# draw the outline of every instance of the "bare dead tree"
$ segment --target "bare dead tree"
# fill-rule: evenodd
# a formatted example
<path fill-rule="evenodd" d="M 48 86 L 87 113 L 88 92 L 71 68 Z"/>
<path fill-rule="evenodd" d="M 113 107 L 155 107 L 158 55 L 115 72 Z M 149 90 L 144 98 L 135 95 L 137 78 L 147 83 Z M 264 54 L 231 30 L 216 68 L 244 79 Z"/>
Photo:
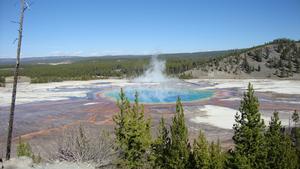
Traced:
<path fill-rule="evenodd" d="M 15 68 L 13 85 L 12 96 L 10 111 L 8 129 L 7 145 L 6 154 L 6 160 L 8 160 L 10 159 L 11 151 L 12 135 L 13 129 L 14 115 L 15 105 L 17 86 L 18 78 L 19 74 L 20 56 L 21 52 L 22 38 L 23 24 L 24 14 L 25 10 L 29 7 L 25 0 L 20 0 L 21 7 L 20 10 L 19 24 L 19 28 L 18 33 L 19 31 L 18 40 L 17 55 Z"/>
<path fill-rule="evenodd" d="M 69 130 L 64 133 L 62 137 L 57 141 L 57 145 L 54 147 L 57 147 L 57 152 L 54 153 L 52 158 L 57 159 L 61 161 L 80 162 L 90 162 L 95 163 L 98 168 L 105 167 L 113 166 L 113 162 L 116 158 L 116 154 L 114 141 L 112 137 L 110 136 L 108 132 L 102 131 L 100 133 L 96 132 L 97 133 L 85 129 L 80 125 L 77 131 L 73 129 Z"/>

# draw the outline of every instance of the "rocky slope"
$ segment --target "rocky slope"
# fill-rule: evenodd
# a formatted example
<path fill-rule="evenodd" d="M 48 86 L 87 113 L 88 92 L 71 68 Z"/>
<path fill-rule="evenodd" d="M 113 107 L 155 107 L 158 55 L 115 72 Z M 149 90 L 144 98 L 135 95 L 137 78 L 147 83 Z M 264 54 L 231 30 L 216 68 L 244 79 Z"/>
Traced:
<path fill-rule="evenodd" d="M 251 48 L 234 52 L 226 56 L 213 58 L 203 65 L 197 68 L 184 72 L 187 77 L 200 78 L 256 78 L 289 79 L 300 79 L 300 45 L 299 41 L 294 41 L 287 39 L 278 39 L 269 43 Z"/>

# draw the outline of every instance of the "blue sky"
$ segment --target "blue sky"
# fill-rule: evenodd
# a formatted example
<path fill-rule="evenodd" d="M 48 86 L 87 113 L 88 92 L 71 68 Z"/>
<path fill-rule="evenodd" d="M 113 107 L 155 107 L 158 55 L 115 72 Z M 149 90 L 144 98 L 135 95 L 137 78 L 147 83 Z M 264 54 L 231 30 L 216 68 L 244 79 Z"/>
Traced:
<path fill-rule="evenodd" d="M 158 53 L 206 51 L 249 47 L 282 37 L 300 40 L 300 0 L 28 0 L 34 2 L 30 10 L 26 12 L 24 23 L 24 36 L 22 52 L 23 57 L 70 55 L 86 56 L 112 54 L 141 54 Z M 0 57 L 15 57 L 17 43 L 12 44 L 17 35 L 18 25 L 10 21 L 18 21 L 19 7 L 19 0 L 0 0 Z"/>

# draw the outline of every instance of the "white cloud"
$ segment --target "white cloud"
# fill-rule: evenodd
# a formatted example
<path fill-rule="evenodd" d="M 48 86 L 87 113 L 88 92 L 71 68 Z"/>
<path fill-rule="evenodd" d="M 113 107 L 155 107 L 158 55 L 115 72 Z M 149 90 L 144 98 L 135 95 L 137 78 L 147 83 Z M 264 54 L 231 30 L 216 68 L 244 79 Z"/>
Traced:
<path fill-rule="evenodd" d="M 52 56 L 84 56 L 84 52 L 82 51 L 53 51 L 52 53 L 51 51 L 49 55 Z"/>
<path fill-rule="evenodd" d="M 160 52 L 146 51 L 138 51 L 120 50 L 113 50 L 99 51 L 85 52 L 78 50 L 80 51 L 64 51 L 56 50 L 58 51 L 53 51 L 49 53 L 49 56 L 99 56 L 116 55 L 149 55 L 157 53 L 161 53 Z"/>

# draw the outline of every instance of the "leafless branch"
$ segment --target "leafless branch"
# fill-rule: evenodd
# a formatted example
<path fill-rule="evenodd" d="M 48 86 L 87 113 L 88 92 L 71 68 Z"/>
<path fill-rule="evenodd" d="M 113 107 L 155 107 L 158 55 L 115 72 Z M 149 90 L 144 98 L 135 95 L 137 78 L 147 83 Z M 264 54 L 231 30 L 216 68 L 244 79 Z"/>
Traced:
<path fill-rule="evenodd" d="M 76 130 L 70 130 L 63 134 L 62 140 L 58 141 L 58 149 L 56 155 L 55 153 L 55 158 L 58 158 L 60 160 L 75 162 L 92 162 L 96 163 L 99 167 L 103 166 L 107 166 L 111 165 L 116 156 L 116 152 L 114 148 L 114 142 L 110 135 L 106 132 L 102 131 L 95 136 L 95 132 L 93 135 L 87 130 L 86 130 L 81 126 Z"/>
<path fill-rule="evenodd" d="M 34 2 L 29 2 L 28 4 L 28 0 L 23 1 L 25 2 L 25 6 L 24 11 L 28 9 L 29 11 Z"/>
<path fill-rule="evenodd" d="M 20 22 L 14 21 L 10 21 L 11 23 L 20 24 Z"/>
<path fill-rule="evenodd" d="M 15 41 L 14 39 L 13 44 L 15 44 L 15 43 L 18 39 L 19 38 L 15 38 Z"/>

